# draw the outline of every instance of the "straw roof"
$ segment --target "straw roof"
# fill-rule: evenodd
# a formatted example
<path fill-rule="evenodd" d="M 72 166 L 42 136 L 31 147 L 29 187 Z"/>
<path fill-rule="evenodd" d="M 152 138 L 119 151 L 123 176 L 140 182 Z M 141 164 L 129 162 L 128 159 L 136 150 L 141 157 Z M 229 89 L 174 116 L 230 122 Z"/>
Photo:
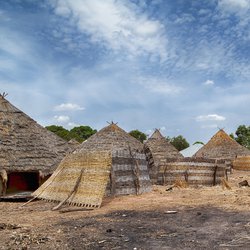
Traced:
<path fill-rule="evenodd" d="M 157 128 L 152 135 L 145 143 L 145 148 L 148 148 L 153 156 L 154 160 L 156 164 L 161 161 L 165 161 L 165 159 L 172 158 L 183 158 L 183 157 L 177 149 L 169 142 L 167 140 L 160 132 Z"/>
<path fill-rule="evenodd" d="M 143 152 L 143 144 L 135 138 L 130 135 L 114 123 L 109 124 L 111 125 L 105 127 L 84 141 L 78 149 L 78 151 L 82 152 L 83 151 L 102 150 L 107 150 L 109 151 L 114 149 L 117 150 L 129 150 L 129 146 L 132 151 L 139 152 Z"/>
<path fill-rule="evenodd" d="M 184 158 L 183 157 L 175 147 L 169 142 L 167 140 L 160 132 L 157 128 L 150 138 L 146 141 L 144 146 L 148 161 L 149 161 L 149 168 L 150 176 L 152 180 L 153 183 L 157 183 L 157 179 L 158 169 L 161 164 L 165 163 L 167 159 L 172 158 L 170 159 L 182 158 Z"/>
<path fill-rule="evenodd" d="M 220 129 L 208 142 L 208 143 L 203 146 L 200 150 L 198 150 L 194 157 L 201 157 L 215 159 L 229 159 L 233 160 L 236 156 L 245 155 L 250 155 L 250 150 L 244 147 L 239 144 L 234 140 L 222 129 Z"/>
<path fill-rule="evenodd" d="M 19 171 L 40 171 L 46 174 L 52 173 L 69 150 L 72 151 L 68 143 L 53 133 L 44 128 L 38 124 L 31 118 L 14 106 L 8 101 L 5 99 L 4 95 L 0 95 L 0 166 L 8 172 Z"/>
<path fill-rule="evenodd" d="M 103 196 L 108 195 L 134 194 L 151 191 L 151 185 L 148 173 L 146 157 L 143 153 L 143 145 L 136 139 L 128 134 L 116 125 L 112 123 L 95 134 L 82 143 L 73 153 L 65 157 L 53 175 L 37 190 L 33 194 L 34 196 L 42 199 L 81 206 L 88 208 L 99 207 L 101 204 Z"/>

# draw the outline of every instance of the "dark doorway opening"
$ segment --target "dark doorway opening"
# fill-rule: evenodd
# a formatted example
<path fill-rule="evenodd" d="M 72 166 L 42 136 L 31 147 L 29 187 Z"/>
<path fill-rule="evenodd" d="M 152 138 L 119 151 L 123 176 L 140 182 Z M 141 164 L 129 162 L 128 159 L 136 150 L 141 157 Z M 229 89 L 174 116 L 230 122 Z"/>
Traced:
<path fill-rule="evenodd" d="M 32 191 L 36 190 L 39 186 L 39 172 L 13 172 L 8 174 L 7 193 L 14 193 L 26 191 Z"/>

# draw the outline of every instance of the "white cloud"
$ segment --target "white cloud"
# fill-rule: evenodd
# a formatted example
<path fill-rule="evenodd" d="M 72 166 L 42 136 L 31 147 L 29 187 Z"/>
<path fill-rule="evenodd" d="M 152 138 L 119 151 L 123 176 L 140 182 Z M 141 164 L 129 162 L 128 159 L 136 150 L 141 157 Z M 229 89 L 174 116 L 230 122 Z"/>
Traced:
<path fill-rule="evenodd" d="M 68 103 L 63 103 L 54 107 L 54 111 L 77 111 L 84 110 L 85 108 L 80 106 L 76 104 Z"/>
<path fill-rule="evenodd" d="M 164 127 L 163 125 L 160 129 L 160 131 L 165 131 L 166 129 L 165 125 Z"/>
<path fill-rule="evenodd" d="M 128 54 L 134 56 L 147 53 L 156 55 L 163 59 L 167 57 L 166 47 L 167 41 L 164 31 L 164 27 L 158 20 L 152 20 L 145 14 L 140 12 L 137 6 L 131 3 L 127 2 L 111 0 L 99 1 L 101 0 L 57 0 L 59 1 L 50 0 L 51 5 L 54 7 L 54 12 L 58 15 L 69 19 L 69 22 L 76 26 L 81 32 L 89 35 L 92 43 L 99 43 L 104 46 L 115 51 L 120 50 L 125 50 L 131 52 Z"/>
<path fill-rule="evenodd" d="M 239 13 L 246 12 L 250 7 L 250 1 L 248 0 L 219 0 L 218 4 L 219 8 L 225 11 Z"/>
<path fill-rule="evenodd" d="M 168 82 L 166 79 L 163 79 L 155 77 L 138 77 L 135 81 L 146 88 L 147 89 L 151 92 L 157 93 L 160 94 L 176 94 L 180 93 L 183 89 L 179 86 L 175 84 L 169 83 Z"/>
<path fill-rule="evenodd" d="M 215 84 L 213 80 L 207 80 L 202 84 L 209 86 L 211 86 Z"/>
<path fill-rule="evenodd" d="M 54 116 L 54 118 L 57 122 L 61 123 L 65 123 L 69 122 L 70 118 L 67 116 L 62 116 L 64 115 L 60 116 Z"/>
<path fill-rule="evenodd" d="M 209 114 L 207 115 L 201 115 L 196 117 L 195 119 L 197 122 L 210 121 L 222 121 L 226 120 L 226 118 L 222 116 L 215 114 Z"/>
<path fill-rule="evenodd" d="M 79 124 L 72 122 L 70 122 L 66 125 L 71 128 L 81 126 Z"/>

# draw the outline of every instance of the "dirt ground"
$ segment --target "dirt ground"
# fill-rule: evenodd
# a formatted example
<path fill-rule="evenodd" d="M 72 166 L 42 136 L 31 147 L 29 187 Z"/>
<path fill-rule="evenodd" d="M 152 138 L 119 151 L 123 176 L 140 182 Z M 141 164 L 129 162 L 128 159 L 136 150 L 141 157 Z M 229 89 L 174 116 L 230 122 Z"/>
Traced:
<path fill-rule="evenodd" d="M 167 187 L 159 186 L 154 186 L 153 192 L 137 196 L 127 196 L 105 199 L 100 209 L 84 211 L 74 207 L 65 207 L 60 211 L 50 211 L 55 204 L 40 201 L 35 201 L 20 209 L 21 203 L 0 202 L 0 249 L 131 249 L 135 250 L 144 249 L 250 249 L 250 187 L 238 187 L 240 181 L 247 180 L 250 184 L 250 172 L 235 171 L 229 177 L 230 190 L 222 186 L 191 188 L 175 188 L 166 192 Z"/>

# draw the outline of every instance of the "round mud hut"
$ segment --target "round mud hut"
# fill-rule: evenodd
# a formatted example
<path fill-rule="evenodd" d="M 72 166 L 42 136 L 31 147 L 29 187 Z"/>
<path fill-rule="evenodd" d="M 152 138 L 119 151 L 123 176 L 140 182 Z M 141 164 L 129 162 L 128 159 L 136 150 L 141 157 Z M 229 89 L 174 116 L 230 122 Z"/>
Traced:
<path fill-rule="evenodd" d="M 52 176 L 37 190 L 33 194 L 35 197 L 51 201 L 59 202 L 60 205 L 65 203 L 80 206 L 87 208 L 93 208 L 100 207 L 104 196 L 113 196 L 131 194 L 139 194 L 151 191 L 151 184 L 148 172 L 146 157 L 143 151 L 143 144 L 120 128 L 116 124 L 112 123 L 95 134 L 82 143 L 72 154 L 66 156 Z"/>
<path fill-rule="evenodd" d="M 174 146 L 169 142 L 167 140 L 160 132 L 159 129 L 156 129 L 149 139 L 145 142 L 144 146 L 144 150 L 146 154 L 147 159 L 149 163 L 149 172 L 150 178 L 153 184 L 157 184 L 158 182 L 158 178 L 159 168 L 160 166 L 168 161 L 168 159 L 175 159 L 184 158 Z"/>
<path fill-rule="evenodd" d="M 72 152 L 71 146 L 64 140 L 40 125 L 27 115 L 14 106 L 6 99 L 4 94 L 0 96 L 0 170 L 1 172 L 0 179 L 1 190 L 3 190 L 0 195 L 4 196 L 6 192 L 10 194 L 23 191 L 32 191 L 36 190 L 46 177 L 52 174 L 63 158 L 68 152 Z"/>
<path fill-rule="evenodd" d="M 158 183 L 162 185 L 172 185 L 178 182 L 182 182 L 187 184 L 191 186 L 197 186 L 201 185 L 210 186 L 216 185 L 221 183 L 222 178 L 226 178 L 226 166 L 224 160 L 219 160 L 199 158 L 187 158 L 172 160 L 166 163 L 161 165 L 159 169 L 158 179 Z"/>
<path fill-rule="evenodd" d="M 237 157 L 233 162 L 233 169 L 239 170 L 250 171 L 250 155 L 246 156 L 237 156 Z"/>

